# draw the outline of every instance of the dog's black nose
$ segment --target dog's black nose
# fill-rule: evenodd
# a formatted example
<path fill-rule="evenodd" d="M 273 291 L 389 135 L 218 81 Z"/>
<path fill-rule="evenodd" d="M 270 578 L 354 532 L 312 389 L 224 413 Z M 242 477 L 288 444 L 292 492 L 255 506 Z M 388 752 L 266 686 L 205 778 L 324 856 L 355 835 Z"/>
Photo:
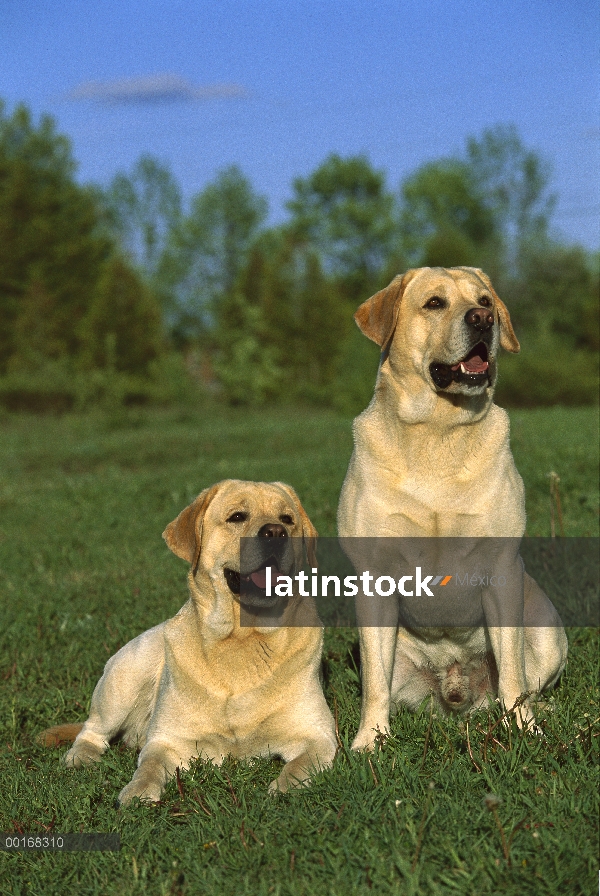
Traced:
<path fill-rule="evenodd" d="M 468 326 L 472 327 L 478 331 L 487 331 L 493 326 L 494 320 L 493 312 L 489 308 L 475 307 L 466 312 L 464 320 Z"/>
<path fill-rule="evenodd" d="M 258 531 L 258 537 L 267 538 L 285 538 L 289 536 L 283 525 L 267 523 Z"/>

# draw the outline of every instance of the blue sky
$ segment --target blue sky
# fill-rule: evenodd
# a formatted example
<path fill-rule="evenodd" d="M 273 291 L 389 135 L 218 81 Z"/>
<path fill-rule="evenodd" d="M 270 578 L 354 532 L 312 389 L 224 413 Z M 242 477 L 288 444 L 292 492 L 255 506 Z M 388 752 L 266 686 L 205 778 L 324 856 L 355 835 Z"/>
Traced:
<path fill-rule="evenodd" d="M 49 112 L 72 141 L 81 180 L 107 183 L 117 171 L 130 169 L 141 153 L 149 152 L 170 166 L 187 197 L 200 189 L 228 164 L 238 163 L 258 191 L 269 199 L 272 220 L 283 219 L 293 177 L 307 175 L 331 152 L 348 155 L 364 152 L 375 166 L 386 171 L 391 188 L 423 162 L 463 150 L 465 139 L 497 123 L 515 123 L 525 143 L 538 151 L 554 165 L 553 187 L 560 196 L 554 223 L 566 239 L 597 249 L 600 244 L 600 169 L 599 80 L 600 14 L 593 0 L 494 0 L 405 0 L 369 2 L 298 0 L 96 0 L 2 0 L 0 19 L 0 94 L 11 108 L 22 100 L 36 113 Z"/>

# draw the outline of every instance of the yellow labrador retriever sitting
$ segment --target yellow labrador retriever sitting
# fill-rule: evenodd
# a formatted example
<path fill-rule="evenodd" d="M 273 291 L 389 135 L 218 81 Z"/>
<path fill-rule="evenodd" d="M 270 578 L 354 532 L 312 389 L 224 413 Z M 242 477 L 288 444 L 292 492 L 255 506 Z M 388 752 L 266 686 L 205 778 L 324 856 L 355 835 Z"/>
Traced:
<path fill-rule="evenodd" d="M 390 285 L 362 304 L 354 316 L 361 331 L 383 349 L 374 397 L 368 407 L 354 422 L 354 449 L 338 504 L 338 530 L 341 537 L 461 537 L 496 540 L 506 555 L 498 559 L 517 572 L 511 607 L 502 602 L 501 589 L 483 589 L 481 600 L 486 616 L 471 626 L 398 626 L 398 604 L 387 608 L 383 625 L 360 628 L 363 697 L 360 727 L 353 748 L 372 748 L 377 731 L 386 732 L 390 713 L 400 702 L 415 708 L 430 693 L 443 711 L 463 711 L 485 704 L 488 695 L 497 696 L 509 711 L 525 693 L 537 693 L 554 685 L 566 663 L 567 639 L 554 607 L 532 578 L 523 573 L 517 547 L 525 528 L 524 489 L 510 452 L 508 415 L 493 403 L 499 347 L 515 353 L 520 349 L 506 308 L 483 272 L 473 268 L 422 268 L 396 277 Z M 516 713 L 518 723 L 533 727 L 535 717 L 526 701 Z"/>
<path fill-rule="evenodd" d="M 330 765 L 336 750 L 334 723 L 322 692 L 319 677 L 323 631 L 311 602 L 292 597 L 284 605 L 274 606 L 279 599 L 266 597 L 265 565 L 276 566 L 284 576 L 301 567 L 304 542 L 310 561 L 314 562 L 316 532 L 292 488 L 281 483 L 259 483 L 228 480 L 206 489 L 162 533 L 171 551 L 192 565 L 188 578 L 190 597 L 176 616 L 133 639 L 109 660 L 92 696 L 90 715 L 65 758 L 67 766 L 78 767 L 97 762 L 111 742 L 121 737 L 129 746 L 141 748 L 137 770 L 118 798 L 123 805 L 135 798 L 158 801 L 166 781 L 178 767 L 185 770 L 194 756 L 220 762 L 227 754 L 236 757 L 279 755 L 287 762 L 270 789 L 283 791 L 309 778 L 312 771 Z M 245 561 L 249 568 L 240 569 L 240 537 L 257 537 Z M 70 737 L 62 725 L 43 733 L 48 745 Z M 276 626 L 264 613 L 279 613 Z"/>

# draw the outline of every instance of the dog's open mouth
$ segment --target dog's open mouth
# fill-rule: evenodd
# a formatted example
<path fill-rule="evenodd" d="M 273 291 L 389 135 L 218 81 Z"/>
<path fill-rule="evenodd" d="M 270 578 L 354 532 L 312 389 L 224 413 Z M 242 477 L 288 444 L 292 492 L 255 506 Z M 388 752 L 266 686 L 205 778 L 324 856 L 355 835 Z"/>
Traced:
<path fill-rule="evenodd" d="M 433 381 L 438 388 L 447 388 L 453 382 L 474 386 L 479 386 L 489 379 L 489 362 L 488 347 L 482 342 L 478 342 L 464 358 L 452 365 L 434 362 L 430 366 L 430 373 Z"/>
<path fill-rule="evenodd" d="M 238 571 L 228 568 L 224 568 L 224 576 L 228 586 L 232 593 L 239 596 L 240 602 L 253 607 L 271 607 L 280 600 L 274 589 L 278 581 L 280 573 L 277 558 L 271 557 L 253 572 L 243 575 Z M 271 587 L 271 596 L 267 595 L 267 567 L 270 567 Z"/>

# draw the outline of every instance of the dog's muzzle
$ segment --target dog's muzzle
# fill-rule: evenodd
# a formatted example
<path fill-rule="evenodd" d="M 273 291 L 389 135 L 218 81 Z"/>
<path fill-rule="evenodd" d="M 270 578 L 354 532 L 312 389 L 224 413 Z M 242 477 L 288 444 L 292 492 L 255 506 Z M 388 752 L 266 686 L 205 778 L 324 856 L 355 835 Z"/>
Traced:
<path fill-rule="evenodd" d="M 271 608 L 282 599 L 273 591 L 282 571 L 293 565 L 293 555 L 287 531 L 281 524 L 265 524 L 260 530 L 255 538 L 245 540 L 240 550 L 240 571 L 229 568 L 224 568 L 224 577 L 231 592 L 237 596 L 242 604 L 252 608 Z M 267 567 L 270 567 L 271 587 L 271 595 L 267 595 Z"/>
<path fill-rule="evenodd" d="M 266 567 L 270 567 L 272 588 L 277 584 L 279 573 L 278 560 L 272 556 L 267 559 L 262 566 L 247 574 L 243 574 L 230 568 L 224 568 L 224 576 L 230 591 L 239 598 L 240 602 L 249 607 L 256 608 L 271 608 L 281 599 L 273 591 L 269 597 L 266 593 L 267 579 Z"/>

